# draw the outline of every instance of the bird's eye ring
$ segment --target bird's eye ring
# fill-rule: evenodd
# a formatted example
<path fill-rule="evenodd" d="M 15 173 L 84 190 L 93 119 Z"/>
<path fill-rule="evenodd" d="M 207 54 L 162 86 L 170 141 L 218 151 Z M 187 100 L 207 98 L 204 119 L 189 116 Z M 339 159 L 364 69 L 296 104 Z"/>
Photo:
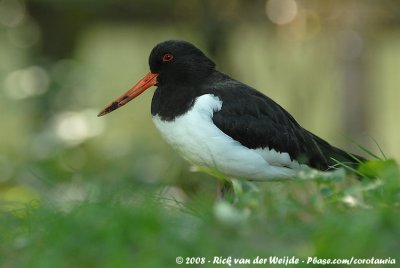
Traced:
<path fill-rule="evenodd" d="M 164 62 L 168 62 L 173 60 L 173 58 L 174 58 L 172 54 L 168 53 L 166 54 L 164 54 L 162 58 L 163 63 Z"/>

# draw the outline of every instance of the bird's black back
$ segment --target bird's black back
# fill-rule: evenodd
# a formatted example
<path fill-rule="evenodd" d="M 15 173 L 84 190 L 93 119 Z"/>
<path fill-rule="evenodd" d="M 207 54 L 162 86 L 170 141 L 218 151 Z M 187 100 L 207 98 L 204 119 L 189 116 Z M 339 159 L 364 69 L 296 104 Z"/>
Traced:
<path fill-rule="evenodd" d="M 223 101 L 222 109 L 214 113 L 213 118 L 213 123 L 226 134 L 250 149 L 265 148 L 274 149 L 280 152 L 287 152 L 291 158 L 300 162 L 321 170 L 326 170 L 337 164 L 333 159 L 341 162 L 356 163 L 355 159 L 350 154 L 331 145 L 327 142 L 303 128 L 298 123 L 285 109 L 268 97 L 254 89 L 225 75 L 220 73 L 216 73 L 213 78 L 213 88 L 210 90 Z M 354 156 L 360 160 L 364 159 L 358 156 Z"/>

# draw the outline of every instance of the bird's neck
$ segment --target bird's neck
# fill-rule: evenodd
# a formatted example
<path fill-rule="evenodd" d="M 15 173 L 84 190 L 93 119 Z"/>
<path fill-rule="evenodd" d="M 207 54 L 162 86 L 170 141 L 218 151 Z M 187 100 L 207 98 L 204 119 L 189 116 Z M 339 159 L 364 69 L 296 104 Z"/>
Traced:
<path fill-rule="evenodd" d="M 156 90 L 153 96 L 151 110 L 152 116 L 159 116 L 162 120 L 171 121 L 175 119 L 175 117 L 179 116 L 191 109 L 197 97 L 202 95 L 211 93 L 217 95 L 220 90 L 218 84 L 231 78 L 215 70 L 211 74 L 203 79 L 203 80 L 190 83 L 176 83 L 160 84 Z"/>
<path fill-rule="evenodd" d="M 154 94 L 152 100 L 151 110 L 152 116 L 159 116 L 163 120 L 167 121 L 171 121 L 175 119 L 175 117 L 179 116 L 190 110 L 193 105 L 194 101 L 198 96 L 202 95 L 201 88 L 193 86 L 188 86 L 174 85 L 172 86 L 160 86 L 156 89 Z"/>

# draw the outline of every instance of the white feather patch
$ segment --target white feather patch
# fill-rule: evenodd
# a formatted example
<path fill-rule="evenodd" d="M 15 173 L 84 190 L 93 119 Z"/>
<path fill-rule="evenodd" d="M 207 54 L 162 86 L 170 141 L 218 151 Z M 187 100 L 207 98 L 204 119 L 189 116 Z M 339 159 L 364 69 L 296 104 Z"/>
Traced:
<path fill-rule="evenodd" d="M 296 161 L 292 161 L 287 153 L 283 152 L 278 152 L 273 149 L 264 148 L 250 149 L 242 145 L 224 133 L 213 123 L 212 118 L 214 112 L 221 110 L 223 103 L 219 98 L 211 94 L 206 94 L 197 98 L 192 108 L 186 113 L 177 117 L 172 121 L 162 121 L 158 115 L 153 117 L 154 123 L 168 143 L 172 145 L 184 158 L 197 165 L 212 167 L 225 174 L 242 178 L 257 180 L 262 180 L 288 178 L 294 176 L 303 166 Z"/>

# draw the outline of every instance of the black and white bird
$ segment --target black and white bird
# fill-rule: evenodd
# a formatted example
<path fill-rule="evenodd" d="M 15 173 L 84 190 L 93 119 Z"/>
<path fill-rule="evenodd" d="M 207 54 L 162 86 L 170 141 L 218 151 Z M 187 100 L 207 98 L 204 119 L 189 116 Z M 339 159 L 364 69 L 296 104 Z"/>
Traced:
<path fill-rule="evenodd" d="M 192 44 L 184 41 L 170 40 L 156 45 L 151 52 L 149 59 L 150 72 L 129 90 L 100 112 L 99 117 L 111 112 L 124 105 L 152 86 L 157 86 L 152 100 L 151 111 L 154 123 L 165 139 L 170 144 L 189 161 L 197 165 L 210 167 L 230 176 L 255 180 L 265 180 L 291 178 L 306 167 L 325 171 L 331 169 L 337 161 L 356 164 L 361 157 L 351 154 L 337 148 L 303 128 L 296 121 L 285 109 L 268 97 L 253 88 L 218 71 L 214 62 Z"/>

